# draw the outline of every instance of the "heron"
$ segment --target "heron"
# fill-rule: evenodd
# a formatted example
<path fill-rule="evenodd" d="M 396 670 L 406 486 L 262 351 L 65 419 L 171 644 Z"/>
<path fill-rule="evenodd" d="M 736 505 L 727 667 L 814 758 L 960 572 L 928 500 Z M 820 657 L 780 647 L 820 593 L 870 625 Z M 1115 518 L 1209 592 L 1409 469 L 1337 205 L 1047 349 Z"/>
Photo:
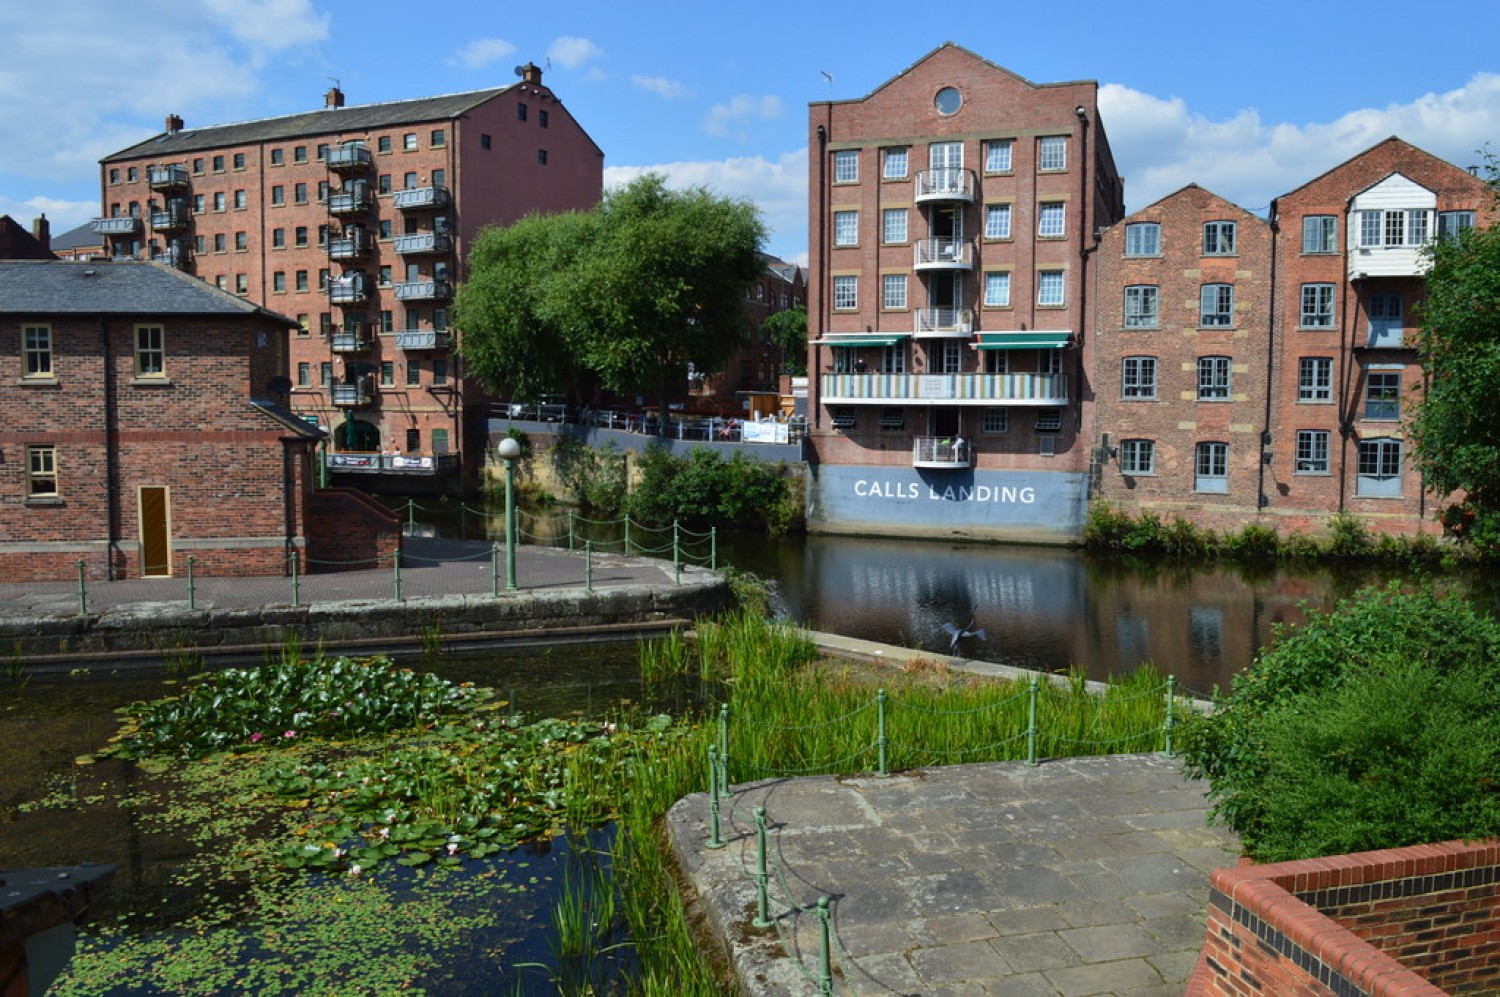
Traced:
<path fill-rule="evenodd" d="M 949 649 L 951 653 L 956 649 L 960 640 L 969 637 L 975 637 L 981 640 L 986 640 L 987 636 L 983 628 L 975 628 L 976 617 L 971 619 L 968 625 L 961 628 L 950 622 L 942 624 L 942 629 L 951 637 Z"/>

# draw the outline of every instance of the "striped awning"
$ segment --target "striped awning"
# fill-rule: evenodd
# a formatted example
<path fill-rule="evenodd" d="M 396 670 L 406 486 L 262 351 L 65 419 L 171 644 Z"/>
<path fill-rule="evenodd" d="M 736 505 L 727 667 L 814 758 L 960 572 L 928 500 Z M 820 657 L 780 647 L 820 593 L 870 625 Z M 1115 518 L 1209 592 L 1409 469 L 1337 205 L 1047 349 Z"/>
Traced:
<path fill-rule="evenodd" d="M 1066 348 L 1071 340 L 1071 332 L 1067 330 L 1054 331 L 1050 330 L 1035 330 L 1031 331 L 979 333 L 978 348 L 982 350 L 1057 349 Z"/>
<path fill-rule="evenodd" d="M 815 345 L 820 345 L 840 347 L 883 347 L 895 345 L 905 339 L 910 338 L 911 333 L 895 333 L 891 334 L 837 334 L 829 335 L 815 341 Z"/>

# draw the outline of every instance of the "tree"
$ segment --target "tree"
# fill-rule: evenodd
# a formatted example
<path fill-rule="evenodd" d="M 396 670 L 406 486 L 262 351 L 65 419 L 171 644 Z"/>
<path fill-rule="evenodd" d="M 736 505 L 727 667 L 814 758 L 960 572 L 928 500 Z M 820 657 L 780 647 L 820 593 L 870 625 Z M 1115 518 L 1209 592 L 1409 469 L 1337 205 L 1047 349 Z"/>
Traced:
<path fill-rule="evenodd" d="M 1450 533 L 1472 543 L 1478 552 L 1488 555 L 1500 554 L 1500 394 L 1495 390 L 1500 381 L 1500 227 L 1467 230 L 1431 244 L 1425 299 L 1420 308 L 1419 348 L 1430 375 L 1423 398 L 1417 403 L 1410 425 L 1417 464 L 1429 487 L 1441 494 L 1465 493 L 1465 500 L 1441 514 Z M 1491 158 L 1491 182 L 1500 186 L 1500 170 Z"/>
<path fill-rule="evenodd" d="M 777 312 L 768 317 L 763 326 L 771 341 L 780 348 L 783 354 L 783 371 L 796 376 L 805 376 L 807 372 L 807 311 L 805 305 L 798 306 Z"/>
<path fill-rule="evenodd" d="M 525 398 L 543 390 L 574 389 L 591 377 L 610 390 L 624 394 L 655 393 L 664 406 L 682 390 L 688 363 L 702 370 L 721 370 L 745 333 L 745 289 L 762 269 L 759 247 L 766 233 L 757 209 L 749 203 L 718 197 L 703 188 L 672 192 L 660 176 L 649 174 L 608 193 L 593 212 L 529 217 L 510 227 L 486 229 L 476 242 L 469 281 L 459 290 L 455 318 L 465 331 L 461 349 L 471 374 L 493 392 L 509 386 Z"/>

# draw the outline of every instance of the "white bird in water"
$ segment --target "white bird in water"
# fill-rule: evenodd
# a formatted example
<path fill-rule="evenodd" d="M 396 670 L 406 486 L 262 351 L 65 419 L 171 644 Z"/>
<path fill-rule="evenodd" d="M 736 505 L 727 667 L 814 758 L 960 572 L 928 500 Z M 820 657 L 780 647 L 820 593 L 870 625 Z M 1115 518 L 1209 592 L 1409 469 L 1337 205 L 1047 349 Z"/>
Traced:
<path fill-rule="evenodd" d="M 964 638 L 975 637 L 981 640 L 988 639 L 983 628 L 974 628 L 975 619 L 971 618 L 970 623 L 965 627 L 961 628 L 950 622 L 942 624 L 942 629 L 951 636 L 949 651 L 955 651 L 960 640 Z"/>

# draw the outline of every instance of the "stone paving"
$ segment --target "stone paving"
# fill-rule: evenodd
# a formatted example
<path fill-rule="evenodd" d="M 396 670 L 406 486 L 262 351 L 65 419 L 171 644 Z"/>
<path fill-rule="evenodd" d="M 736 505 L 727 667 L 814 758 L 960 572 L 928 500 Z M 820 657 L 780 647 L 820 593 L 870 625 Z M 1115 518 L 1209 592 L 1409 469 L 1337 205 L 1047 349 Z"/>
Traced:
<path fill-rule="evenodd" d="M 1238 845 L 1230 831 L 1207 825 L 1203 786 L 1183 778 L 1179 761 L 1156 754 L 1048 760 L 1033 768 L 1021 762 L 940 767 L 878 777 L 804 777 L 736 786 L 721 807 L 722 850 L 709 849 L 709 807 L 705 793 L 684 798 L 668 813 L 669 834 L 678 860 L 729 954 L 748 997 L 819 994 L 820 928 L 815 905 L 820 896 L 830 897 L 834 994 L 1039 997 L 1163 997 L 1181 995 L 1205 937 L 1209 873 L 1237 861 Z M 756 930 L 756 806 L 767 809 L 772 928 Z"/>

